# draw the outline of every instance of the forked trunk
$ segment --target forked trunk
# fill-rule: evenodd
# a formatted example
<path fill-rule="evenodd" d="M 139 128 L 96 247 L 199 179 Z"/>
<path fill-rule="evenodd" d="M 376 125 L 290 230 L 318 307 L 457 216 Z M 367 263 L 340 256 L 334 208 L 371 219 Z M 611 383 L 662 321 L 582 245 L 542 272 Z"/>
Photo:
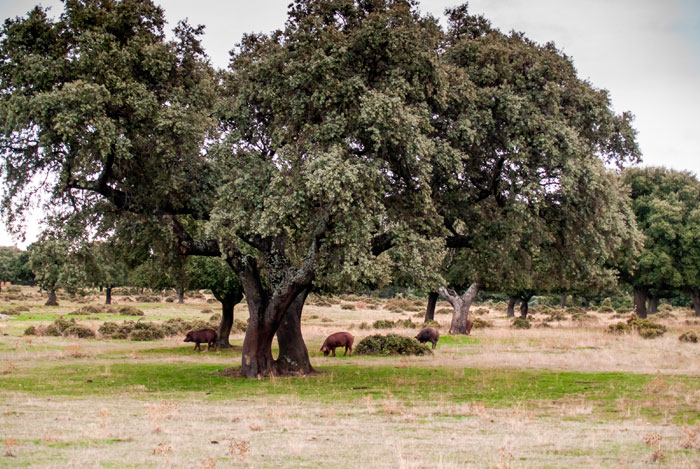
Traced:
<path fill-rule="evenodd" d="M 184 304 L 184 288 L 179 288 L 179 286 L 176 290 L 178 297 L 178 304 Z"/>
<path fill-rule="evenodd" d="M 700 289 L 696 289 L 691 292 L 692 301 L 694 308 L 696 317 L 700 317 Z"/>
<path fill-rule="evenodd" d="M 428 300 L 425 317 L 424 322 L 427 323 L 434 320 L 435 309 L 439 294 L 436 292 L 430 292 L 428 296 Z"/>
<path fill-rule="evenodd" d="M 635 288 L 633 296 L 634 308 L 634 313 L 640 318 L 647 318 L 647 304 L 646 306 L 647 299 L 647 295 L 644 289 L 639 288 Z"/>
<path fill-rule="evenodd" d="M 296 374 L 303 375 L 312 373 L 314 370 L 310 362 L 308 351 L 302 336 L 301 327 L 301 319 L 303 307 L 306 299 L 311 289 L 309 285 L 309 287 L 301 291 L 288 306 L 277 331 L 277 336 L 279 347 L 279 355 L 276 361 L 277 369 L 278 373 L 285 375 L 291 375 Z"/>
<path fill-rule="evenodd" d="M 105 304 L 110 305 L 112 304 L 112 288 L 110 285 L 109 287 L 105 287 L 105 293 L 106 297 Z"/>
<path fill-rule="evenodd" d="M 455 291 L 449 291 L 443 287 L 440 288 L 439 293 L 453 306 L 454 310 L 453 316 L 449 332 L 451 334 L 468 334 L 467 327 L 468 314 L 471 305 L 478 293 L 480 287 L 475 281 L 461 297 Z"/>
<path fill-rule="evenodd" d="M 48 292 L 49 293 L 47 301 L 44 306 L 58 306 L 57 296 L 56 293 L 55 288 L 50 288 Z"/>
<path fill-rule="evenodd" d="M 659 301 L 660 301 L 659 297 L 653 296 L 649 298 L 648 305 L 648 312 L 649 314 L 653 314 L 658 313 L 658 309 Z"/>
<path fill-rule="evenodd" d="M 514 317 L 514 310 L 515 306 L 517 303 L 518 299 L 512 296 L 509 300 L 507 310 L 507 317 Z"/>

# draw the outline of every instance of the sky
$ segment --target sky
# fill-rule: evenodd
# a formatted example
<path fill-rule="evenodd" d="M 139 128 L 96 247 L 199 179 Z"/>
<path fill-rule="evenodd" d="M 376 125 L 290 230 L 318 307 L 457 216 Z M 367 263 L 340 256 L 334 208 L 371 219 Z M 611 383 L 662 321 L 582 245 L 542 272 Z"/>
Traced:
<path fill-rule="evenodd" d="M 524 32 L 529 38 L 541 43 L 553 41 L 559 49 L 572 58 L 580 77 L 589 81 L 596 87 L 608 90 L 616 113 L 628 111 L 634 114 L 638 140 L 643 156 L 643 165 L 668 167 L 678 170 L 690 170 L 700 177 L 700 121 L 697 112 L 700 107 L 700 0 L 471 0 L 468 7 L 471 13 L 482 14 L 505 33 L 512 30 Z M 203 44 L 214 66 L 224 69 L 228 62 L 228 51 L 234 47 L 244 33 L 263 33 L 282 28 L 286 19 L 286 9 L 291 0 L 226 0 L 155 0 L 164 8 L 170 28 L 185 17 L 193 25 L 202 24 L 206 26 Z M 51 8 L 51 13 L 56 16 L 63 10 L 59 0 L 0 0 L 0 19 L 25 15 L 36 3 Z M 419 0 L 419 10 L 442 19 L 445 9 L 463 3 L 458 0 Z M 30 223 L 25 242 L 14 240 L 0 227 L 0 245 L 18 245 L 22 247 L 36 239 L 39 229 L 36 223 Z"/>

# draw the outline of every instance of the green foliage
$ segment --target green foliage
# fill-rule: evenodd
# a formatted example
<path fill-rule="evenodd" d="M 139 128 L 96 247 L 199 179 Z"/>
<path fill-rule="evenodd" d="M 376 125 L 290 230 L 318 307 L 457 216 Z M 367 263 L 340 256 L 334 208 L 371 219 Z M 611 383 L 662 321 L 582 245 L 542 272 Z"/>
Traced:
<path fill-rule="evenodd" d="M 530 323 L 527 319 L 521 318 L 516 318 L 512 321 L 511 326 L 511 328 L 520 329 L 527 329 L 531 328 L 531 324 Z"/>
<path fill-rule="evenodd" d="M 24 332 L 24 335 L 33 336 L 39 335 L 38 332 L 38 330 L 36 326 L 30 326 L 26 328 Z"/>
<path fill-rule="evenodd" d="M 413 323 L 409 318 L 404 320 L 398 320 L 394 321 L 390 320 L 378 320 L 373 323 L 372 326 L 375 329 L 385 329 L 398 327 L 409 328 L 417 328 L 420 324 Z"/>
<path fill-rule="evenodd" d="M 355 354 L 360 355 L 430 355 L 432 352 L 429 347 L 421 344 L 415 339 L 394 334 L 390 334 L 385 336 L 379 335 L 373 335 L 363 338 L 356 346 L 354 350 Z"/>
<path fill-rule="evenodd" d="M 609 333 L 616 334 L 623 334 L 631 332 L 632 329 L 630 325 L 626 322 L 618 322 L 614 324 L 610 324 L 607 329 Z"/>
<path fill-rule="evenodd" d="M 489 321 L 484 320 L 480 318 L 475 318 L 473 321 L 473 328 L 476 329 L 490 328 L 493 327 L 493 323 Z"/>
<path fill-rule="evenodd" d="M 667 330 L 665 326 L 654 322 L 648 319 L 634 319 L 629 322 L 630 327 L 634 329 L 644 338 L 654 338 L 662 336 Z"/>
<path fill-rule="evenodd" d="M 93 338 L 96 336 L 94 331 L 90 328 L 86 326 L 76 324 L 67 328 L 63 332 L 63 336 L 74 336 L 80 338 Z"/>
<path fill-rule="evenodd" d="M 20 258 L 22 251 L 15 247 L 11 246 L 0 246 L 0 282 L 15 282 L 15 267 Z"/>

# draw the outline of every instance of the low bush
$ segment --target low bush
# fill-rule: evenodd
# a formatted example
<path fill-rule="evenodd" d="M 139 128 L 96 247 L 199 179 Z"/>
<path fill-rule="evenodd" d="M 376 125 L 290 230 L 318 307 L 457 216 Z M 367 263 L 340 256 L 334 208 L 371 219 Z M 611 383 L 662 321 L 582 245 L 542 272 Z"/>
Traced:
<path fill-rule="evenodd" d="M 648 319 L 638 319 L 632 319 L 629 323 L 630 326 L 638 332 L 640 336 L 647 339 L 659 337 L 663 335 L 667 331 L 666 327 L 660 324 L 654 322 Z"/>
<path fill-rule="evenodd" d="M 135 341 L 148 341 L 157 340 L 161 339 L 165 337 L 165 333 L 161 329 L 157 329 L 144 329 L 134 330 L 130 335 L 130 340 Z"/>
<path fill-rule="evenodd" d="M 70 313 L 72 315 L 90 315 L 105 313 L 105 309 L 106 308 L 92 305 L 87 305 L 75 310 Z"/>
<path fill-rule="evenodd" d="M 175 298 L 169 296 L 165 298 L 165 302 L 170 303 L 171 303 L 175 302 Z"/>
<path fill-rule="evenodd" d="M 626 323 L 628 322 L 618 322 L 614 324 L 610 324 L 607 329 L 608 332 L 614 334 L 623 334 L 631 332 L 631 328 L 629 324 Z"/>
<path fill-rule="evenodd" d="M 585 314 L 585 309 L 581 307 L 567 307 L 566 310 L 566 312 L 572 315 L 575 314 Z"/>
<path fill-rule="evenodd" d="M 670 311 L 667 310 L 663 311 L 659 310 L 661 311 L 657 313 L 654 315 L 654 317 L 662 319 L 671 319 L 675 318 L 675 314 L 674 316 Z"/>
<path fill-rule="evenodd" d="M 370 329 L 371 329 L 371 327 L 368 323 L 364 322 L 362 322 L 358 327 L 363 330 Z"/>
<path fill-rule="evenodd" d="M 565 313 L 561 310 L 552 310 L 549 314 L 545 321 L 562 321 L 567 319 L 567 317 Z"/>
<path fill-rule="evenodd" d="M 356 308 L 354 304 L 348 303 L 342 303 L 341 305 L 341 309 L 346 310 L 355 310 Z"/>
<path fill-rule="evenodd" d="M 218 313 L 214 313 L 209 319 L 210 322 L 220 322 L 222 318 L 222 314 Z"/>
<path fill-rule="evenodd" d="M 213 312 L 213 310 L 208 308 L 205 308 L 200 311 L 203 314 L 212 314 Z"/>
<path fill-rule="evenodd" d="M 449 308 L 441 308 L 436 311 L 435 314 L 443 314 L 445 315 L 454 313 L 454 310 Z"/>
<path fill-rule="evenodd" d="M 33 326 L 30 326 L 26 328 L 24 332 L 24 335 L 33 336 L 39 335 L 37 327 Z"/>
<path fill-rule="evenodd" d="M 117 312 L 114 314 L 116 314 L 128 316 L 144 316 L 144 312 L 143 311 L 131 306 L 123 306 L 121 307 L 113 308 L 113 310 Z"/>
<path fill-rule="evenodd" d="M 605 313 L 615 313 L 615 309 L 611 306 L 607 305 L 603 305 L 598 308 L 598 312 Z"/>
<path fill-rule="evenodd" d="M 428 355 L 433 353 L 428 346 L 420 344 L 415 338 L 411 338 L 394 334 L 389 334 L 385 336 L 379 335 L 373 335 L 363 338 L 355 348 L 355 354 L 362 355 Z"/>
<path fill-rule="evenodd" d="M 679 336 L 679 341 L 684 342 L 692 343 L 696 343 L 698 342 L 698 338 L 697 334 L 693 331 L 686 331 Z"/>
<path fill-rule="evenodd" d="M 480 307 L 482 308 L 476 308 L 473 312 L 473 314 L 478 315 L 485 315 L 489 314 L 489 310 L 486 308 Z"/>
<path fill-rule="evenodd" d="M 390 320 L 377 320 L 371 326 L 375 329 L 384 329 L 393 328 L 394 326 L 394 322 Z"/>
<path fill-rule="evenodd" d="M 432 321 L 425 322 L 420 326 L 423 327 L 432 327 L 438 329 L 441 327 L 440 323 L 434 320 L 430 320 Z"/>
<path fill-rule="evenodd" d="M 492 322 L 484 320 L 479 318 L 475 318 L 473 321 L 473 328 L 476 329 L 490 328 L 494 326 Z"/>
<path fill-rule="evenodd" d="M 599 320 L 595 316 L 588 314 L 584 311 L 584 312 L 572 314 L 571 318 L 573 321 L 582 322 L 590 322 Z"/>
<path fill-rule="evenodd" d="M 515 318 L 511 324 L 511 328 L 520 329 L 529 329 L 531 326 L 530 322 L 527 319 L 523 318 Z"/>
<path fill-rule="evenodd" d="M 64 336 L 74 336 L 80 338 L 95 338 L 96 334 L 92 329 L 86 326 L 76 324 L 76 325 L 71 326 L 64 330 L 63 333 Z"/>

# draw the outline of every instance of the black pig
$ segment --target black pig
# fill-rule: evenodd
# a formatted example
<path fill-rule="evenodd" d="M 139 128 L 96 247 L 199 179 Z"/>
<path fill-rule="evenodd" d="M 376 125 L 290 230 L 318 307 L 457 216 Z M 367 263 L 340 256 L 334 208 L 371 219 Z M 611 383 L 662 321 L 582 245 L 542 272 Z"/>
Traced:
<path fill-rule="evenodd" d="M 208 345 L 207 351 L 213 345 L 216 351 L 217 349 L 217 345 L 216 343 L 218 336 L 217 332 L 212 329 L 207 328 L 199 330 L 188 332 L 184 341 L 187 342 L 195 342 L 194 351 L 201 350 L 201 343 L 207 343 Z"/>
<path fill-rule="evenodd" d="M 438 330 L 432 327 L 427 327 L 420 330 L 420 331 L 415 338 L 421 343 L 430 342 L 432 343 L 432 349 L 435 349 L 440 335 Z"/>
<path fill-rule="evenodd" d="M 335 349 L 338 347 L 345 347 L 345 351 L 344 355 L 347 355 L 349 349 L 351 356 L 352 354 L 352 347 L 354 340 L 354 336 L 347 332 L 337 332 L 327 337 L 322 346 L 320 350 L 324 353 L 324 356 L 328 356 L 329 352 L 332 352 L 332 356 L 335 357 Z"/>

